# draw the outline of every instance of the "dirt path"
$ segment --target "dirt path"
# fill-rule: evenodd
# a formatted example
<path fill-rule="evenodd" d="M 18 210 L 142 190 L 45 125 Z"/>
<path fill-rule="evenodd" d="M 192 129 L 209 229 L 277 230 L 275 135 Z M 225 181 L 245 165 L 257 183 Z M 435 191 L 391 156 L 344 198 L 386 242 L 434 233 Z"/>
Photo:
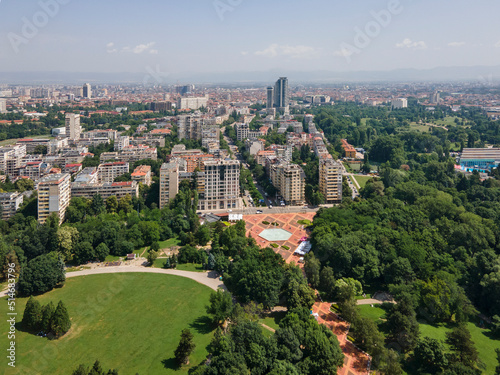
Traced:
<path fill-rule="evenodd" d="M 227 290 L 222 281 L 220 281 L 215 272 L 194 272 L 177 270 L 153 268 L 137 266 L 118 266 L 116 267 L 107 267 L 71 272 L 66 274 L 67 278 L 90 275 L 98 274 L 121 273 L 152 273 L 172 275 L 189 278 L 199 283 L 207 286 L 214 290 L 221 289 Z"/>

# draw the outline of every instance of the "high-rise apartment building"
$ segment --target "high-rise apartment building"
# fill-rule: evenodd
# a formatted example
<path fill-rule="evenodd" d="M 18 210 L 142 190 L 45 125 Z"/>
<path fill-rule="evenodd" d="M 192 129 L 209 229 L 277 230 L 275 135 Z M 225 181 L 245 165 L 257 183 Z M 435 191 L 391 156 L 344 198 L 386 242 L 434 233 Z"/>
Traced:
<path fill-rule="evenodd" d="M 274 106 L 279 110 L 283 112 L 288 112 L 289 104 L 289 94 L 288 79 L 285 77 L 280 77 L 276 83 L 274 89 Z"/>
<path fill-rule="evenodd" d="M 271 86 L 267 88 L 267 96 L 266 109 L 269 110 L 273 108 L 274 102 L 274 88 Z"/>
<path fill-rule="evenodd" d="M 391 103 L 393 109 L 398 109 L 407 108 L 408 106 L 408 102 L 406 98 L 399 98 L 397 99 L 393 99 Z"/>
<path fill-rule="evenodd" d="M 207 107 L 208 103 L 208 96 L 203 97 L 181 98 L 180 97 L 177 101 L 177 109 L 181 110 L 182 109 L 189 109 L 196 110 L 202 107 Z"/>
<path fill-rule="evenodd" d="M 167 206 L 174 199 L 178 192 L 179 184 L 179 163 L 175 160 L 163 164 L 160 170 L 160 197 L 159 208 L 161 209 Z"/>
<path fill-rule="evenodd" d="M 200 209 L 205 210 L 232 209 L 239 208 L 240 184 L 239 185 L 240 171 L 240 162 L 236 160 L 208 160 L 204 161 L 205 183 L 205 187 L 204 196 L 200 196 L 199 205 Z"/>
<path fill-rule="evenodd" d="M 83 86 L 83 97 L 86 98 L 92 98 L 92 92 L 91 85 L 89 83 L 85 83 Z"/>
<path fill-rule="evenodd" d="M 66 209 L 69 206 L 71 195 L 70 183 L 71 179 L 69 174 L 65 173 L 66 174 L 52 174 L 44 177 L 39 181 L 37 189 L 38 191 L 38 219 L 39 223 L 44 224 L 46 221 L 48 216 L 54 212 L 58 214 L 59 218 L 59 224 L 62 224 L 65 218 Z"/>
<path fill-rule="evenodd" d="M 249 134 L 250 132 L 249 124 L 245 123 L 239 123 L 235 125 L 235 127 L 237 136 L 237 140 L 239 141 L 243 141 L 248 138 L 249 138 Z"/>
<path fill-rule="evenodd" d="M 70 113 L 66 113 L 65 120 L 66 133 L 66 137 L 70 139 L 71 140 L 79 140 L 80 138 L 81 130 L 80 119 L 80 115 L 78 114 Z"/>
<path fill-rule="evenodd" d="M 203 131 L 204 129 L 209 131 L 214 128 L 219 128 L 214 118 L 204 118 L 200 116 L 194 115 L 182 115 L 178 117 L 177 125 L 178 127 L 178 136 L 180 140 L 184 139 L 201 140 L 203 135 Z"/>
<path fill-rule="evenodd" d="M 197 173 L 197 180 L 199 196 L 198 205 L 198 210 L 210 210 L 233 209 L 240 207 L 239 199 L 240 191 L 239 177 L 240 173 L 240 162 L 233 160 L 211 159 L 202 161 L 202 171 Z M 193 173 L 186 172 L 186 161 L 182 159 L 173 159 L 168 163 L 163 165 L 160 171 L 160 208 L 167 206 L 175 197 L 179 190 L 179 181 L 187 179 L 193 179 Z"/>
<path fill-rule="evenodd" d="M 280 163 L 270 165 L 269 173 L 273 184 L 279 191 L 282 197 L 288 205 L 302 205 L 305 201 L 305 174 L 301 167 L 298 165 L 286 162 L 282 162 Z"/>
<path fill-rule="evenodd" d="M 2 171 L 6 174 L 12 177 L 17 176 L 17 171 L 21 166 L 23 162 L 23 158 L 27 155 L 26 145 L 16 145 L 12 146 L 0 147 L 0 171 Z"/>
<path fill-rule="evenodd" d="M 319 166 L 319 190 L 323 195 L 325 199 L 325 203 L 329 204 L 340 203 L 342 202 L 342 167 L 340 163 L 330 158 L 320 159 Z"/>
<path fill-rule="evenodd" d="M 4 99 L 0 99 L 0 114 L 2 114 L 7 112 L 6 109 L 6 100 Z"/>

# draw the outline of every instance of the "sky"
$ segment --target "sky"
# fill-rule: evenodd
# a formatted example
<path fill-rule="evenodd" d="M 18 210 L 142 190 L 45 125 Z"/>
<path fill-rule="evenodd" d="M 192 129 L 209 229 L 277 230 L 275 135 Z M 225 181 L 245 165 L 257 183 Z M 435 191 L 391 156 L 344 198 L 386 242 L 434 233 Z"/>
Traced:
<path fill-rule="evenodd" d="M 0 0 L 0 72 L 40 71 L 45 72 L 139 72 L 154 71 L 162 74 L 255 71 L 370 71 L 412 68 L 421 69 L 448 66 L 500 65 L 500 30 L 498 23 L 500 4 L 497 0 L 361 0 L 354 1 L 344 0 L 154 0 L 142 1 L 116 0 Z"/>

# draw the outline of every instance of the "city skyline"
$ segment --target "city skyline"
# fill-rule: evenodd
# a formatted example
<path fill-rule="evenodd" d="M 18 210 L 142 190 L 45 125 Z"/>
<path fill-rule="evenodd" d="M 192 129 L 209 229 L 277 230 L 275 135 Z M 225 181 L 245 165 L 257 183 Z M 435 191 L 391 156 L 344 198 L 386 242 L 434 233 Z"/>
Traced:
<path fill-rule="evenodd" d="M 305 5 L 294 0 L 285 3 L 269 3 L 259 0 L 251 2 L 219 0 L 204 2 L 198 1 L 196 6 L 179 3 L 149 2 L 147 7 L 138 7 L 132 2 L 111 0 L 104 3 L 89 1 L 82 3 L 64 0 L 27 1 L 21 9 L 12 0 L 0 1 L 0 47 L 4 53 L 0 57 L 0 72 L 84 72 L 105 73 L 126 72 L 159 75 L 163 77 L 228 72 L 263 72 L 280 70 L 304 72 L 325 71 L 345 72 L 362 71 L 389 71 L 395 69 L 429 69 L 446 66 L 494 66 L 500 63 L 500 35 L 495 28 L 495 9 L 500 10 L 500 5 L 487 0 L 471 6 L 463 0 L 438 2 L 401 0 L 386 1 L 372 0 L 361 5 L 316 0 Z"/>

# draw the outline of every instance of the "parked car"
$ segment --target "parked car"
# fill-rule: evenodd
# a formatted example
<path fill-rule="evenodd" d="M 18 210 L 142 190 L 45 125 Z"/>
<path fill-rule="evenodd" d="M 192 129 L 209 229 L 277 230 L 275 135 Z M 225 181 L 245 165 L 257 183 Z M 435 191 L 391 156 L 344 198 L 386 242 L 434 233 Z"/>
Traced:
<path fill-rule="evenodd" d="M 261 210 L 257 210 L 256 212 L 257 214 L 261 214 L 264 212 Z"/>

